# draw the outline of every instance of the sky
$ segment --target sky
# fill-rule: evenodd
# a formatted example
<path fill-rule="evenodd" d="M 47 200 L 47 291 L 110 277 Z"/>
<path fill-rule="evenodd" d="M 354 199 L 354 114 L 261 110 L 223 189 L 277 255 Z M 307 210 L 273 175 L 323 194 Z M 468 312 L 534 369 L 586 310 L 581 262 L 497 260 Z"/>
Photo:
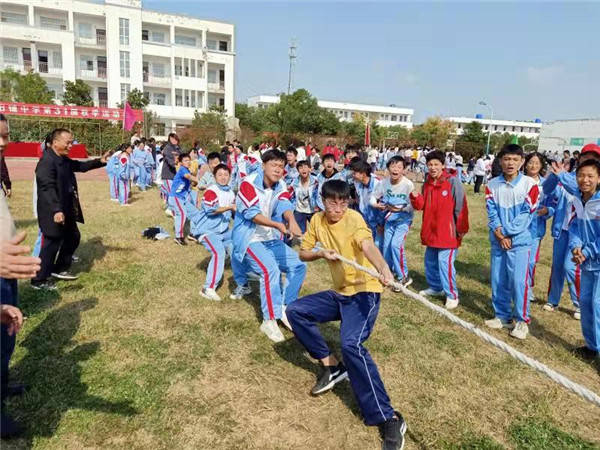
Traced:
<path fill-rule="evenodd" d="M 266 2 L 238 1 L 205 2 L 196 0 L 176 1 L 142 0 L 144 8 L 230 22 L 235 25 L 235 96 L 237 102 L 245 102 L 249 96 L 287 91 L 290 41 L 295 38 L 298 48 L 291 89 L 305 88 L 319 99 L 373 104 L 405 106 L 415 109 L 414 123 L 420 123 L 432 115 L 457 115 L 471 117 L 478 113 L 489 114 L 489 110 L 477 104 L 483 100 L 492 106 L 495 118 L 523 120 L 549 120 L 600 117 L 600 2 L 500 2 L 396 2 L 386 1 L 356 2 L 276 1 Z"/>

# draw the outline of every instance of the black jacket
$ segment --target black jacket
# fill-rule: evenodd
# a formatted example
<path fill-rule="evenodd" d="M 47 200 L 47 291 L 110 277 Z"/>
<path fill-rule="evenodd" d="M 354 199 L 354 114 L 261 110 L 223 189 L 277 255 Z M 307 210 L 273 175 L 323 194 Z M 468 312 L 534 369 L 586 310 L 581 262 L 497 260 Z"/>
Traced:
<path fill-rule="evenodd" d="M 175 146 L 169 142 L 163 146 L 162 152 L 163 158 L 163 163 L 161 175 L 161 178 L 165 180 L 173 180 L 176 172 L 177 158 L 181 152 L 180 146 Z"/>
<path fill-rule="evenodd" d="M 0 182 L 2 190 L 7 191 L 5 190 L 9 190 L 12 188 L 12 184 L 10 178 L 10 177 L 6 163 L 4 157 L 0 157 Z"/>
<path fill-rule="evenodd" d="M 44 153 L 37 165 L 36 170 L 38 222 L 42 233 L 49 237 L 61 237 L 65 226 L 54 222 L 54 214 L 61 211 L 65 217 L 65 223 L 84 222 L 78 195 L 77 181 L 74 172 L 84 172 L 107 165 L 98 158 L 83 162 L 58 155 L 49 147 Z"/>

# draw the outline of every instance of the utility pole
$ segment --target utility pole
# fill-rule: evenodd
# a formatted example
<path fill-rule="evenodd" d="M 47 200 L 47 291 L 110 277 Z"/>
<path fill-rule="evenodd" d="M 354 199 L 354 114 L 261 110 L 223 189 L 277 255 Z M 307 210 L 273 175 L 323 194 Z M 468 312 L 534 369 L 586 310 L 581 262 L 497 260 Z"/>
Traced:
<path fill-rule="evenodd" d="M 287 94 L 289 95 L 291 90 L 292 80 L 292 73 L 293 67 L 296 57 L 296 51 L 297 47 L 295 38 L 294 40 L 293 38 L 290 43 L 289 52 L 289 66 L 288 81 L 288 85 Z"/>

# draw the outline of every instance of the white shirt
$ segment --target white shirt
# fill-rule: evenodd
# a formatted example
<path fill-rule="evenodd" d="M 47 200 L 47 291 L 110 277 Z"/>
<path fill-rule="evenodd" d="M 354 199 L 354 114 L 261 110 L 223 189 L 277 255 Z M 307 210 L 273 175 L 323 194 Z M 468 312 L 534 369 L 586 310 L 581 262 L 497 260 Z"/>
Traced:
<path fill-rule="evenodd" d="M 299 180 L 297 187 L 295 188 L 296 204 L 296 212 L 302 213 L 311 214 L 310 201 L 310 188 L 311 182 L 309 177 L 305 185 L 302 184 L 302 180 Z"/>
<path fill-rule="evenodd" d="M 377 185 L 370 197 L 370 202 L 371 206 L 375 206 L 379 199 L 380 201 L 385 196 L 398 198 L 407 201 L 407 206 L 404 207 L 404 211 L 409 212 L 414 211 L 409 199 L 410 193 L 414 191 L 414 185 L 412 181 L 406 177 L 404 177 L 396 184 L 391 184 L 389 178 L 387 178 Z"/>
<path fill-rule="evenodd" d="M 369 163 L 369 164 L 377 162 L 378 154 L 379 154 L 377 150 L 378 149 L 370 149 L 368 153 L 367 163 Z"/>
<path fill-rule="evenodd" d="M 475 176 L 485 176 L 486 172 L 486 167 L 485 162 L 483 158 L 479 158 L 476 162 L 473 172 Z"/>
<path fill-rule="evenodd" d="M 302 146 L 297 148 L 296 149 L 298 153 L 297 157 L 297 161 L 301 161 L 306 160 L 306 151 L 304 147 Z"/>
<path fill-rule="evenodd" d="M 261 213 L 263 216 L 270 219 L 272 215 L 274 199 L 272 188 L 266 188 L 261 192 L 257 190 L 260 199 Z M 278 231 L 274 228 L 261 225 L 256 225 L 256 228 L 250 242 L 261 242 L 276 239 L 278 238 Z"/>

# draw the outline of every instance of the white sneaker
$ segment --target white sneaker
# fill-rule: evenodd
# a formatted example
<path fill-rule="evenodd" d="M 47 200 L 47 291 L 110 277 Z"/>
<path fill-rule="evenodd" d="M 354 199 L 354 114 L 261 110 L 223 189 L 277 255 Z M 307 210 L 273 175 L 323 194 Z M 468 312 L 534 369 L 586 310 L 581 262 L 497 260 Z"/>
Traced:
<path fill-rule="evenodd" d="M 282 305 L 282 314 L 281 319 L 280 319 L 284 326 L 290 331 L 292 331 L 292 328 L 286 315 L 286 305 Z"/>
<path fill-rule="evenodd" d="M 124 207 L 128 207 L 131 205 L 127 203 L 123 204 L 120 204 L 120 206 Z"/>
<path fill-rule="evenodd" d="M 456 308 L 457 307 L 459 303 L 459 299 L 454 299 L 447 297 L 446 298 L 445 307 L 447 310 L 451 310 Z"/>
<path fill-rule="evenodd" d="M 510 336 L 522 340 L 526 339 L 528 332 L 528 327 L 527 323 L 520 321 L 516 323 L 516 324 L 512 331 L 510 332 Z"/>
<path fill-rule="evenodd" d="M 214 289 L 208 288 L 202 288 L 199 295 L 207 299 L 215 301 L 221 301 L 220 297 Z"/>
<path fill-rule="evenodd" d="M 419 291 L 419 294 L 423 296 L 431 296 L 438 297 L 443 296 L 445 295 L 444 291 L 436 291 L 430 288 L 427 288 L 427 289 Z"/>
<path fill-rule="evenodd" d="M 244 297 L 242 296 L 248 295 L 252 293 L 252 289 L 249 285 L 246 285 L 242 286 L 237 286 L 233 293 L 230 294 L 229 298 L 233 300 L 240 300 Z"/>
<path fill-rule="evenodd" d="M 116 202 L 120 201 L 119 200 L 115 198 L 111 198 L 110 201 Z"/>
<path fill-rule="evenodd" d="M 276 320 L 264 320 L 260 327 L 260 331 L 264 333 L 268 338 L 274 342 L 278 343 L 279 342 L 283 342 L 285 339 L 282 333 L 277 324 Z"/>
<path fill-rule="evenodd" d="M 169 217 L 174 217 L 174 216 L 171 210 L 167 208 L 166 210 L 165 208 L 165 215 Z"/>
<path fill-rule="evenodd" d="M 553 305 L 549 303 L 546 303 L 542 308 L 544 311 L 553 312 L 555 311 L 556 307 Z"/>
<path fill-rule="evenodd" d="M 513 326 L 512 322 L 505 322 L 498 318 L 494 318 L 485 321 L 485 325 L 490 328 L 495 329 L 509 328 L 509 329 L 513 328 Z"/>
<path fill-rule="evenodd" d="M 581 317 L 580 308 L 576 308 L 575 312 L 573 314 L 574 319 L 577 320 L 581 320 Z"/>

